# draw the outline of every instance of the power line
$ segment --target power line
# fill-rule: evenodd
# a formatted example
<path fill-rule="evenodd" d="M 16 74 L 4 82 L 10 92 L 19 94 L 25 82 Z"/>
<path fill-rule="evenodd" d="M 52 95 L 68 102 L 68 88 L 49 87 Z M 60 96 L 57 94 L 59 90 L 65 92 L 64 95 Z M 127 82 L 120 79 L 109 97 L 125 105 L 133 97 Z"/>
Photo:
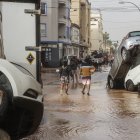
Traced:
<path fill-rule="evenodd" d="M 132 23 L 136 22 L 134 23 L 140 23 L 140 21 L 118 21 L 120 22 L 116 21 L 109 21 L 103 20 L 103 22 L 107 22 L 119 24 L 117 23 L 127 23 L 134 22 Z"/>
<path fill-rule="evenodd" d="M 111 29 L 115 30 L 122 29 L 128 29 L 133 28 L 134 30 L 134 27 L 132 26 L 121 26 L 115 27 L 109 26 L 111 27 L 106 28 L 108 29 L 112 30 Z"/>
<path fill-rule="evenodd" d="M 94 0 L 93 2 L 112 2 L 112 0 L 98 1 Z M 117 0 L 117 1 L 118 1 L 119 0 Z"/>
<path fill-rule="evenodd" d="M 101 8 L 97 7 L 93 7 L 95 8 L 92 8 L 92 10 L 95 10 L 100 11 L 98 10 L 103 11 L 107 11 L 120 12 L 137 12 L 139 11 L 135 8 L 130 8 L 126 7 L 128 8 L 124 7 L 125 8 L 117 7 L 99 7 Z"/>

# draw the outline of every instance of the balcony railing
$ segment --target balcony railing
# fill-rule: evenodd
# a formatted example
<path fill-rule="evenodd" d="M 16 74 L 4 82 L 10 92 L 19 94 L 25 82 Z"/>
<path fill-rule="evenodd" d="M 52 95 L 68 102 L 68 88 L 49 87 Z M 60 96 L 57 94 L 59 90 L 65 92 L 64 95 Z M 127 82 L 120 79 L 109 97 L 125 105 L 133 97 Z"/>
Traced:
<path fill-rule="evenodd" d="M 66 24 L 66 16 L 59 16 L 59 23 L 62 24 Z"/>
<path fill-rule="evenodd" d="M 59 0 L 59 4 L 64 5 L 66 5 L 66 0 Z"/>
<path fill-rule="evenodd" d="M 67 40 L 66 37 L 67 36 L 59 35 L 58 37 L 59 41 L 61 41 L 65 42 Z"/>

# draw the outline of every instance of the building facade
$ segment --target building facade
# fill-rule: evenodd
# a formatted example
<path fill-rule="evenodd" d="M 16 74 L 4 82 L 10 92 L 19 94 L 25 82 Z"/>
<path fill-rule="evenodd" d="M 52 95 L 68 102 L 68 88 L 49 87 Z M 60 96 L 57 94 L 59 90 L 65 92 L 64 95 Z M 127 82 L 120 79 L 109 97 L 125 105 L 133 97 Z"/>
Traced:
<path fill-rule="evenodd" d="M 79 52 L 80 38 L 80 29 L 78 25 L 76 24 L 71 24 L 71 42 L 72 54 L 77 56 L 79 59 Z"/>
<path fill-rule="evenodd" d="M 91 52 L 95 51 L 96 50 L 102 50 L 104 49 L 103 46 L 104 45 L 103 40 L 103 28 L 102 21 L 102 17 L 100 13 L 92 13 L 91 16 L 91 31 L 90 29 L 91 35 Z"/>
<path fill-rule="evenodd" d="M 41 45 L 44 46 L 44 49 L 42 53 L 42 64 L 45 66 L 54 67 L 58 67 L 60 63 L 60 60 L 64 55 L 68 55 L 71 51 L 71 33 L 70 35 L 71 29 L 70 12 L 71 0 L 42 0 L 41 3 L 41 13 L 42 13 L 40 21 L 41 27 Z"/>
<path fill-rule="evenodd" d="M 80 28 L 80 36 L 79 53 L 79 57 L 85 57 L 88 53 L 88 52 L 90 49 L 90 43 L 91 45 L 90 40 L 90 19 L 91 5 L 88 0 L 71 0 L 71 22 L 78 25 Z"/>

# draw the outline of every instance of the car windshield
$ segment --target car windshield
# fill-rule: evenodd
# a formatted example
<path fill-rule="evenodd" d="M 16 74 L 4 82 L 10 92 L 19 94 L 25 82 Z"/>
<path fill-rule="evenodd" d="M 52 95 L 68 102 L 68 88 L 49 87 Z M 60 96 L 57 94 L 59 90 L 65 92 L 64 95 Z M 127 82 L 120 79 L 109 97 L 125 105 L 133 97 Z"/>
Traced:
<path fill-rule="evenodd" d="M 140 31 L 135 31 L 137 32 L 132 32 L 129 34 L 129 38 L 130 37 L 140 36 Z"/>

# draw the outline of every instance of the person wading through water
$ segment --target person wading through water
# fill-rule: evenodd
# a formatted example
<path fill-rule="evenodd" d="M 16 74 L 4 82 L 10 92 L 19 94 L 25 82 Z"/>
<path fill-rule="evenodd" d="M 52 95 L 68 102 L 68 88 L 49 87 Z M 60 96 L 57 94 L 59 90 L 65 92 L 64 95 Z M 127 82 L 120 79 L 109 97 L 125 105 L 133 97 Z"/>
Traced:
<path fill-rule="evenodd" d="M 79 63 L 77 62 L 79 62 L 77 58 L 75 57 L 77 56 L 73 56 L 70 61 L 70 66 L 72 70 L 72 76 L 73 74 L 72 81 L 72 87 L 77 87 L 78 83 L 78 70 L 77 72 L 78 65 Z"/>
<path fill-rule="evenodd" d="M 85 62 L 82 62 L 80 69 L 80 74 L 82 77 L 82 85 L 83 83 L 82 93 L 84 96 L 86 87 L 87 85 L 87 95 L 90 95 L 89 91 L 90 92 L 91 77 L 91 76 L 94 72 L 95 71 L 95 67 L 92 65 L 89 57 L 86 57 L 84 61 Z"/>
<path fill-rule="evenodd" d="M 65 90 L 65 93 L 68 94 L 68 90 L 69 82 L 70 75 L 72 78 L 72 73 L 71 68 L 68 64 L 67 66 L 67 62 L 63 62 L 63 64 L 61 68 L 60 69 L 60 73 L 59 71 L 60 75 L 61 87 L 60 92 L 62 95 L 62 91 Z"/>

